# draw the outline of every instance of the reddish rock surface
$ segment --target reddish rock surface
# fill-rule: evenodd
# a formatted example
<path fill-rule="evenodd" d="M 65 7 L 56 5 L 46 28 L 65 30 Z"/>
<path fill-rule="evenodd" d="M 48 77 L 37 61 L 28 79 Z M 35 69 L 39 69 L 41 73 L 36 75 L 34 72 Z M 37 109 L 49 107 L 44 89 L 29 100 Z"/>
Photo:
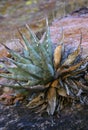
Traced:
<path fill-rule="evenodd" d="M 65 17 L 61 19 L 57 19 L 52 22 L 52 26 L 50 28 L 51 32 L 51 36 L 52 40 L 54 43 L 58 43 L 61 36 L 61 31 L 63 27 L 64 37 L 64 43 L 67 44 L 71 44 L 73 48 L 74 47 L 77 47 L 80 41 L 80 36 L 82 32 L 82 42 L 83 52 L 83 56 L 87 56 L 88 54 L 88 50 L 87 52 L 88 48 L 88 23 L 87 25 L 88 21 L 88 9 L 83 9 L 83 11 L 82 9 L 80 13 L 79 10 L 77 13 L 77 11 L 67 17 Z M 20 43 L 19 45 L 19 40 L 17 39 L 14 40 L 14 38 L 12 41 L 5 43 L 9 46 L 8 47 L 18 50 L 17 49 L 21 48 Z M 0 46 L 0 58 L 4 56 L 8 56 L 8 52 L 6 51 L 4 47 Z"/>
<path fill-rule="evenodd" d="M 7 42 L 3 44 L 5 44 L 11 49 L 19 51 L 19 50 L 22 46 L 20 43 L 19 39 L 13 39 L 9 41 L 5 41 Z M 10 55 L 7 51 L 3 45 L 0 45 L 0 58 L 5 57 L 5 56 L 10 57 Z"/>
<path fill-rule="evenodd" d="M 83 50 L 83 55 L 84 57 L 88 55 L 88 23 L 87 25 L 88 21 L 88 14 L 87 14 L 84 16 L 80 15 L 82 16 L 77 16 L 74 12 L 74 15 L 73 16 L 69 16 L 61 19 L 62 20 L 55 20 L 52 24 L 51 29 L 50 27 L 51 31 L 51 36 L 52 40 L 54 43 L 58 43 L 59 40 L 61 36 L 61 28 L 63 28 L 64 36 L 64 43 L 67 44 L 71 44 L 73 48 L 74 47 L 77 47 L 80 42 L 80 37 L 82 32 L 82 45 L 81 43 Z"/>

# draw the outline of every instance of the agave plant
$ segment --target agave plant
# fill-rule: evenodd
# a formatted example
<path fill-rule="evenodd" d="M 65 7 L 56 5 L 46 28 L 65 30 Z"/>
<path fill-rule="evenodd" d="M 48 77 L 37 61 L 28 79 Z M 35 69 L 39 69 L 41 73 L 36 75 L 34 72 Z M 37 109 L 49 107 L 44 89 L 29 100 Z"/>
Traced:
<path fill-rule="evenodd" d="M 47 28 L 41 40 L 40 41 L 29 27 L 27 24 L 26 27 L 29 33 L 30 37 L 30 41 L 29 42 L 23 33 L 19 32 L 21 36 L 24 41 L 26 47 L 24 48 L 22 53 L 20 54 L 4 45 L 7 50 L 11 54 L 12 58 L 5 58 L 9 63 L 14 64 L 12 68 L 10 64 L 8 65 L 4 64 L 4 66 L 8 73 L 4 73 L 0 74 L 0 76 L 5 78 L 15 80 L 14 84 L 0 84 L 3 86 L 7 86 L 18 90 L 23 89 L 28 91 L 33 90 L 32 92 L 35 95 L 31 97 L 29 102 L 27 106 L 31 109 L 37 112 L 40 112 L 47 111 L 49 115 L 53 115 L 55 111 L 59 111 L 64 104 L 64 100 L 67 99 L 78 100 L 82 103 L 82 97 L 83 93 L 88 93 L 88 57 L 87 57 L 83 59 L 81 57 L 81 40 L 76 50 L 75 50 L 71 53 L 66 56 L 65 57 L 65 52 L 63 40 L 62 40 L 58 43 L 56 47 L 55 46 L 52 42 L 50 36 L 50 32 L 49 27 L 47 21 Z M 84 99 L 83 102 L 85 102 Z"/>

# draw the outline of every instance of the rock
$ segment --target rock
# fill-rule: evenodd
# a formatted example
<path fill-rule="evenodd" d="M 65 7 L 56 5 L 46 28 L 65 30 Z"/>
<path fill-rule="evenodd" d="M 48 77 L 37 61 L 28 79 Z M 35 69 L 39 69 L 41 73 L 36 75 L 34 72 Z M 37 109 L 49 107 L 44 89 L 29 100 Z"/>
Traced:
<path fill-rule="evenodd" d="M 31 113 L 29 109 L 26 108 L 28 107 L 22 106 L 16 107 L 12 106 L 10 107 L 6 106 L 2 106 L 0 103 L 0 129 L 3 130 L 17 130 L 15 129 L 20 130 L 59 130 L 57 129 L 62 130 L 82 130 L 80 129 L 86 130 L 88 129 L 88 125 L 87 127 L 88 122 L 87 117 L 88 119 L 88 111 L 87 107 L 82 107 L 82 109 L 77 109 L 77 110 L 73 112 L 68 108 L 66 109 L 69 111 L 64 110 L 61 114 L 62 116 L 58 119 L 55 114 L 53 117 L 41 116 L 34 114 Z"/>
<path fill-rule="evenodd" d="M 52 22 L 52 26 L 50 27 L 51 33 L 52 42 L 54 43 L 58 43 L 60 38 L 62 34 L 61 33 L 62 28 L 63 28 L 64 36 L 65 36 L 64 38 L 64 42 L 67 46 L 67 44 L 72 44 L 73 47 L 77 47 L 77 46 L 80 42 L 80 36 L 82 32 L 82 39 L 83 55 L 84 57 L 88 55 L 88 50 L 87 52 L 88 48 L 88 24 L 87 26 L 88 18 L 88 14 L 87 14 L 84 16 L 75 16 L 74 13 L 71 17 L 71 15 L 67 17 L 65 17 L 59 20 L 57 19 Z M 14 39 L 10 41 L 8 41 L 6 42 L 6 46 L 7 44 L 9 48 L 14 49 L 18 51 L 19 51 L 19 49 L 23 47 L 21 45 L 19 39 Z M 0 58 L 2 58 L 4 56 L 8 56 L 8 57 L 10 56 L 6 49 L 2 46 L 0 46 Z"/>
<path fill-rule="evenodd" d="M 53 22 L 51 27 L 50 28 L 51 32 L 51 36 L 53 43 L 58 43 L 60 38 L 62 34 L 61 33 L 62 28 L 63 28 L 64 38 L 64 42 L 66 45 L 66 46 L 70 44 L 72 48 L 73 47 L 77 47 L 80 42 L 80 37 L 82 32 L 82 43 L 81 43 L 83 50 L 83 57 L 88 56 L 88 24 L 87 26 L 88 18 L 88 13 L 84 16 L 76 16 L 72 15 L 71 17 L 71 15 L 67 17 L 65 17 L 59 20 L 57 19 L 54 21 Z"/>
<path fill-rule="evenodd" d="M 7 40 L 5 44 L 6 45 L 11 49 L 18 51 L 21 50 L 22 46 L 20 43 L 20 40 L 18 39 L 13 39 L 11 40 Z M 10 57 L 10 55 L 3 45 L 0 45 L 0 58 L 6 57 L 4 56 Z"/>

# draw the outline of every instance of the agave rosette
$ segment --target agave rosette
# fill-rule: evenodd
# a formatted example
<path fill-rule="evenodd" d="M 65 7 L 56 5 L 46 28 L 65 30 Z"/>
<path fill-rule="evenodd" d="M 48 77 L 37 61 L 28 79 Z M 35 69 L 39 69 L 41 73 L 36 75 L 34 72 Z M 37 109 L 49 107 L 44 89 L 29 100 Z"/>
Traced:
<path fill-rule="evenodd" d="M 26 46 L 27 47 L 23 49 L 22 55 L 10 49 L 6 46 L 4 45 L 5 47 L 12 56 L 12 58 L 6 58 L 6 60 L 15 65 L 12 67 L 5 64 L 4 65 L 5 69 L 10 73 L 4 73 L 0 74 L 0 76 L 6 78 L 15 80 L 15 84 L 1 84 L 2 86 L 6 86 L 11 87 L 18 90 L 23 89 L 27 89 L 32 90 L 35 94 L 35 96 L 31 98 L 31 99 L 27 106 L 31 109 L 38 111 L 36 112 L 41 112 L 47 110 L 48 114 L 53 115 L 55 111 L 60 110 L 61 108 L 62 102 L 64 98 L 68 99 L 69 97 L 74 100 L 76 99 L 81 100 L 82 94 L 83 93 L 88 93 L 88 56 L 84 59 L 81 58 L 81 40 L 76 50 L 69 54 L 65 58 L 65 53 L 63 41 L 63 37 L 61 41 L 61 42 L 57 44 L 57 47 L 55 47 L 51 40 L 49 28 L 47 22 L 47 29 L 41 40 L 39 40 L 36 36 L 31 30 L 27 24 L 26 27 L 28 30 L 30 37 L 30 43 L 27 39 L 20 31 L 20 34 L 22 37 Z M 35 90 L 39 91 L 38 92 L 37 95 Z"/>

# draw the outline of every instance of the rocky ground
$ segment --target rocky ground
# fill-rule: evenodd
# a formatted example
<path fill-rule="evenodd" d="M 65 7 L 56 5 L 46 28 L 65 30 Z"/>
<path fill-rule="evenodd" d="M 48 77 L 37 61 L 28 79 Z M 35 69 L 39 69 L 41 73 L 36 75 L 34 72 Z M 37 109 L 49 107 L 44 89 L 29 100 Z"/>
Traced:
<path fill-rule="evenodd" d="M 54 115 L 53 117 L 49 116 L 48 117 L 46 113 L 45 112 L 42 116 L 31 113 L 31 111 L 26 107 L 22 104 L 18 104 L 17 106 L 13 105 L 4 105 L 1 101 L 0 106 L 0 130 L 39 130 L 88 130 L 88 106 L 82 105 L 84 104 L 79 105 L 79 104 L 75 107 L 68 107 L 64 109 L 61 111 L 60 115 Z M 77 42 L 78 44 L 79 42 L 80 32 L 82 32 L 83 36 L 83 40 L 82 44 L 83 50 L 83 56 L 86 55 L 84 56 L 88 55 L 88 28 L 87 24 L 88 20 L 88 9 L 87 8 L 80 10 L 77 12 L 75 12 L 71 15 L 60 20 L 58 20 L 58 19 L 53 22 L 51 29 L 52 32 L 51 33 L 53 42 L 56 43 L 58 39 L 54 36 L 52 35 L 60 28 L 62 24 L 65 32 L 65 43 L 72 43 L 72 46 L 75 46 Z M 59 34 L 59 32 L 57 36 L 61 35 Z M 1 94 L 3 93 L 1 92 L 0 92 Z"/>
<path fill-rule="evenodd" d="M 58 118 L 55 114 L 53 117 L 48 116 L 45 114 L 41 116 L 34 114 L 31 113 L 26 107 L 22 106 L 23 105 L 17 107 L 15 106 L 4 106 L 0 104 L 0 130 L 31 130 L 88 130 L 88 111 L 87 106 L 82 106 L 75 110 L 70 110 L 72 109 L 68 108 L 62 111 Z"/>

